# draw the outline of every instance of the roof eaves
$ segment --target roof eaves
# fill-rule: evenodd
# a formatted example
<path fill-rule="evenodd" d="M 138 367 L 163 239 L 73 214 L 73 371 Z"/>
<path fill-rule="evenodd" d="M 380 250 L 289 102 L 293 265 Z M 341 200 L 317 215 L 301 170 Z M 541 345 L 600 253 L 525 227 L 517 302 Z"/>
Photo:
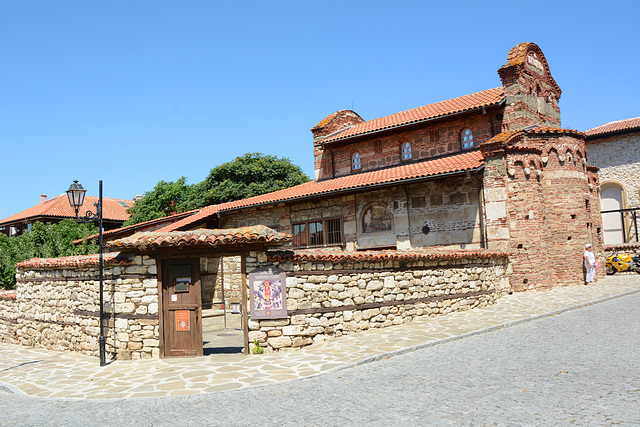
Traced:
<path fill-rule="evenodd" d="M 406 127 L 438 120 L 445 118 L 454 117 L 472 112 L 502 105 L 506 102 L 506 97 L 503 97 L 500 102 L 481 105 L 471 108 L 453 112 L 452 113 L 442 114 L 422 119 L 419 119 L 402 123 L 397 125 L 392 125 L 377 129 L 343 137 L 324 142 L 320 140 L 323 145 L 330 145 L 338 142 L 342 142 L 347 140 L 380 133 L 392 130 L 401 129 Z M 327 138 L 351 128 L 351 126 L 326 137 Z"/>
<path fill-rule="evenodd" d="M 640 126 L 630 128 L 613 130 L 611 131 L 607 131 L 590 134 L 586 133 L 589 131 L 584 131 L 585 138 L 588 142 L 592 140 L 605 138 L 613 136 L 622 135 L 631 133 L 635 133 L 640 131 Z"/>
<path fill-rule="evenodd" d="M 303 200 L 307 200 L 325 196 L 328 194 L 342 194 L 356 192 L 365 189 L 377 188 L 394 186 L 400 184 L 408 184 L 416 182 L 425 181 L 439 178 L 467 173 L 474 173 L 484 169 L 484 164 L 476 168 L 453 171 L 431 175 L 402 179 L 393 180 L 372 184 L 366 184 L 361 186 L 353 187 L 337 190 L 328 190 L 323 192 L 274 201 L 257 203 L 255 204 L 224 209 L 219 210 L 213 213 L 218 214 L 222 212 L 230 212 L 250 208 L 279 203 L 286 203 Z"/>

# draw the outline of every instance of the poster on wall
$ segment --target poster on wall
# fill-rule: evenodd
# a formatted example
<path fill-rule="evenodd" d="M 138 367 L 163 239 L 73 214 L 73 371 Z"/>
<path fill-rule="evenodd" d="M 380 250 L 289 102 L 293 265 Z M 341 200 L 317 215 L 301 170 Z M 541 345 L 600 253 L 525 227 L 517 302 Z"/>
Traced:
<path fill-rule="evenodd" d="M 175 310 L 176 326 L 176 331 L 190 331 L 190 310 Z"/>
<path fill-rule="evenodd" d="M 249 275 L 249 285 L 251 297 L 251 304 L 250 317 L 253 319 L 281 319 L 287 317 L 286 302 L 286 275 L 283 270 L 273 267 L 265 267 L 252 271 Z"/>

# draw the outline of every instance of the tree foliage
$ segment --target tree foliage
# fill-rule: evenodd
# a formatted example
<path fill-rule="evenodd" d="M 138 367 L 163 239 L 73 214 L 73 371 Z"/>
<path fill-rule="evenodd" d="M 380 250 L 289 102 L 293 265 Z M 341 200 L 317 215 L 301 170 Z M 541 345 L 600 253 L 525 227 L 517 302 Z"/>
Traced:
<path fill-rule="evenodd" d="M 293 164 L 289 159 L 258 153 L 247 153 L 230 162 L 215 167 L 192 195 L 192 203 L 199 207 L 247 198 L 275 191 L 293 186 L 309 181 L 309 177 L 305 175 L 300 167 Z"/>
<path fill-rule="evenodd" d="M 5 234 L 0 234 L 0 288 L 15 289 L 15 263 L 35 258 L 51 258 L 74 255 L 97 253 L 99 249 L 96 243 L 88 243 L 84 241 L 80 246 L 74 246 L 73 241 L 81 239 L 97 233 L 97 227 L 87 224 L 80 224 L 70 219 L 66 219 L 57 224 L 45 224 L 38 222 L 33 224 L 30 232 L 26 232 L 22 235 L 9 238 Z"/>
<path fill-rule="evenodd" d="M 212 169 L 204 181 L 193 185 L 187 185 L 184 176 L 175 182 L 160 181 L 152 191 L 145 193 L 144 197 L 128 210 L 130 218 L 124 225 L 130 225 L 163 217 L 172 214 L 215 204 L 247 198 L 286 188 L 309 181 L 309 177 L 305 175 L 300 167 L 293 164 L 289 159 L 260 153 L 247 153 L 230 162 L 225 163 Z"/>
<path fill-rule="evenodd" d="M 125 226 L 160 218 L 179 212 L 188 210 L 187 206 L 189 201 L 189 196 L 191 192 L 190 186 L 186 184 L 186 178 L 182 177 L 174 182 L 169 182 L 161 181 L 150 191 L 145 193 L 142 199 L 136 201 L 134 205 L 126 211 L 130 214 L 130 218 L 124 224 Z"/>

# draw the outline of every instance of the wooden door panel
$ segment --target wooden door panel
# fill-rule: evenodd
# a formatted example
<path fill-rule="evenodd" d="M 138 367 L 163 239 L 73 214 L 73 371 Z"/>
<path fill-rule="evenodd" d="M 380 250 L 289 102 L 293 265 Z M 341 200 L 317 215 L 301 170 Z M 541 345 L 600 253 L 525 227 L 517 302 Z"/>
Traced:
<path fill-rule="evenodd" d="M 199 271 L 199 259 L 174 259 L 163 262 L 163 329 L 164 355 L 169 356 L 195 356 L 203 354 L 202 338 L 200 282 Z"/>

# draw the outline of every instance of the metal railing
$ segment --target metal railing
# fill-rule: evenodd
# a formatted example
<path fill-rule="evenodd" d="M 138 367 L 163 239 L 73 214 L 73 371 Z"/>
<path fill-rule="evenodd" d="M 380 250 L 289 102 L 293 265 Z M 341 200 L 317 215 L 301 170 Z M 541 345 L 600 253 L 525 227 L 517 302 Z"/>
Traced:
<path fill-rule="evenodd" d="M 638 224 L 640 217 L 640 208 L 629 208 L 623 209 L 602 211 L 604 235 L 605 239 L 605 244 L 618 243 L 640 243 L 638 231 L 640 230 Z M 607 228 L 606 223 L 610 224 L 610 221 L 605 221 L 605 215 L 610 214 L 612 215 L 617 213 L 619 216 L 619 222 L 612 228 Z M 607 242 L 607 238 L 608 234 L 613 239 L 618 240 L 622 239 L 622 242 L 617 241 Z"/>

